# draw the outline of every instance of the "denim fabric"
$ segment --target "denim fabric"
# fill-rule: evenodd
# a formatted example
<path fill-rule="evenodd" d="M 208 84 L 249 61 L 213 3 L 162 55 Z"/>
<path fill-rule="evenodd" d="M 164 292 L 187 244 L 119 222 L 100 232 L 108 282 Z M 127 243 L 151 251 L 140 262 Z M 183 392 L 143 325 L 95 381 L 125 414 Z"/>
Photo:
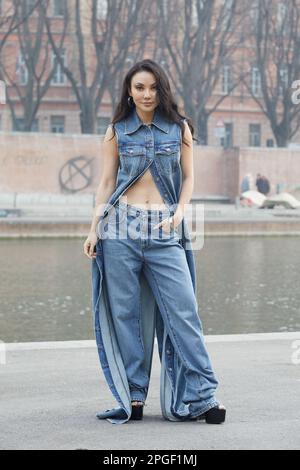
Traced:
<path fill-rule="evenodd" d="M 128 117 L 114 125 L 117 134 L 120 162 L 116 187 L 105 207 L 97 228 L 96 258 L 92 262 L 92 291 L 96 341 L 101 364 L 108 386 L 120 406 L 97 414 L 98 419 L 105 419 L 114 424 L 122 424 L 128 421 L 132 412 L 131 399 L 146 399 L 151 371 L 154 340 L 156 334 L 161 365 L 160 390 L 160 399 L 162 414 L 167 419 L 173 421 L 190 419 L 217 405 L 214 393 L 218 383 L 214 375 L 205 346 L 201 322 L 198 315 L 195 262 L 188 229 L 185 219 L 171 234 L 154 227 L 158 221 L 173 214 L 179 201 L 182 179 L 180 162 L 181 146 L 180 126 L 165 119 L 160 111 L 156 108 L 151 126 L 143 124 L 134 109 Z M 123 194 L 148 168 L 168 209 L 164 211 L 146 211 L 118 200 Z"/>
<path fill-rule="evenodd" d="M 103 228 L 102 238 L 104 269 L 104 275 L 109 288 L 108 293 L 116 334 L 128 380 L 132 400 L 146 400 L 150 377 L 144 367 L 144 358 L 143 331 L 141 327 L 140 288 L 139 280 L 142 269 L 152 290 L 163 317 L 164 324 L 180 359 L 186 368 L 182 400 L 187 403 L 192 403 L 199 415 L 213 397 L 217 382 L 214 376 L 204 343 L 201 324 L 198 314 L 198 307 L 184 251 L 179 241 L 179 235 L 175 229 L 168 233 L 159 228 L 154 228 L 157 223 L 170 215 L 170 211 L 148 211 L 139 209 L 134 206 L 119 202 Z M 169 371 L 173 370 L 170 366 Z"/>

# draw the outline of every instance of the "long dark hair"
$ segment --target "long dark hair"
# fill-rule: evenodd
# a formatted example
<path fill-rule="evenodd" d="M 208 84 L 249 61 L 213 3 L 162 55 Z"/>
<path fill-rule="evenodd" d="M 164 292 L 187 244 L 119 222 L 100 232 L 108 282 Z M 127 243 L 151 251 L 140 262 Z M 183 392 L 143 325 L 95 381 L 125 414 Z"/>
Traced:
<path fill-rule="evenodd" d="M 158 104 L 158 108 L 162 115 L 168 120 L 179 124 L 181 128 L 181 133 L 183 137 L 184 127 L 183 118 L 186 119 L 192 134 L 194 136 L 194 129 L 191 119 L 179 113 L 177 104 L 173 96 L 170 86 L 169 80 L 165 72 L 161 66 L 151 59 L 145 59 L 138 62 L 132 66 L 125 76 L 122 87 L 121 98 L 114 113 L 111 123 L 113 124 L 127 117 L 131 113 L 132 109 L 128 102 L 129 95 L 128 90 L 131 89 L 131 82 L 132 78 L 137 72 L 144 71 L 150 72 L 155 76 L 159 102 Z M 184 139 L 183 142 L 187 145 L 189 145 Z M 115 134 L 115 128 L 114 133 L 113 138 Z M 193 140 L 197 140 L 194 137 Z"/>

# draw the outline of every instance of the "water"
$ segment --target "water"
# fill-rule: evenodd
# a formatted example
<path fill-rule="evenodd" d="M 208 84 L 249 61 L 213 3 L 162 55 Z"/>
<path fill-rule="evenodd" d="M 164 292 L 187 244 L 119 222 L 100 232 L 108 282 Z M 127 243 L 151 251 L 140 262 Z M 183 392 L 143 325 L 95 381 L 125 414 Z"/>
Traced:
<path fill-rule="evenodd" d="M 300 269 L 300 249 L 299 238 L 287 237 L 214 237 L 205 239 L 204 249 L 195 252 L 197 267 L 197 288 L 199 311 L 205 334 L 224 334 L 300 331 L 300 291 L 299 287 Z M 13 239 L 0 241 L 1 276 L 0 293 L 0 341 L 9 342 L 16 342 L 94 339 L 91 297 L 91 262 L 83 253 L 83 239 Z"/>

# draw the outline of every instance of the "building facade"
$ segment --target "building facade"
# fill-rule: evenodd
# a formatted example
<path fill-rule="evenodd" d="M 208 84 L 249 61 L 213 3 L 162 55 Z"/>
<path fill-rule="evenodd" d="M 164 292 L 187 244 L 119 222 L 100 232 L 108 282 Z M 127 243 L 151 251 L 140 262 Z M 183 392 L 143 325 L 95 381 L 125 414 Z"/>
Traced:
<path fill-rule="evenodd" d="M 251 45 L 239 49 L 232 59 L 223 65 L 217 86 L 211 97 L 211 105 L 223 95 L 226 96 L 215 112 L 211 114 L 208 124 L 208 145 L 212 146 L 235 147 L 275 147 L 276 143 L 268 120 L 245 86 L 240 84 L 228 95 L 237 69 L 251 58 Z M 80 111 L 70 83 L 50 47 L 47 66 L 49 70 L 54 67 L 54 73 L 47 92 L 42 98 L 37 115 L 31 126 L 31 132 L 74 134 L 81 133 L 80 116 Z M 22 91 L 30 79 L 20 47 L 16 30 L 9 35 L 1 53 L 1 61 L 12 80 Z M 14 120 L 9 105 L 0 105 L 0 131 L 15 132 L 24 130 L 24 114 L 16 88 L 9 83 L 4 76 L 7 92 L 13 105 L 15 113 Z M 66 64 L 76 66 L 78 50 L 75 37 L 76 24 L 72 7 L 67 9 L 70 15 L 68 30 L 64 44 L 63 59 Z M 95 134 L 104 134 L 112 115 L 112 108 L 110 95 L 107 89 L 104 94 L 96 118 Z M 51 23 L 54 31 L 61 31 L 63 25 L 65 12 L 61 1 L 51 0 L 47 14 L 51 19 Z M 249 81 L 253 94 L 259 97 L 261 92 L 261 85 L 259 73 L 254 61 L 250 68 Z M 85 37 L 90 33 L 90 2 L 82 2 L 82 30 Z M 99 22 L 105 18 L 105 9 L 106 1 L 98 0 L 98 16 Z M 0 0 L 0 15 L 4 17 L 10 0 Z M 30 21 L 31 32 L 38 29 L 37 19 L 34 13 Z M 28 9 L 35 4 L 35 0 L 23 0 Z M 0 23 L 0 41 L 4 33 L 3 24 Z M 295 143 L 300 142 L 299 132 L 293 139 Z M 93 56 L 91 55 L 89 64 L 93 68 Z M 149 58 L 150 54 L 146 47 L 145 56 Z M 280 13 L 282 2 L 278 1 L 278 8 Z M 179 98 L 175 93 L 178 103 L 182 105 Z M 84 52 L 89 55 L 89 46 Z M 46 32 L 43 40 L 47 42 Z"/>

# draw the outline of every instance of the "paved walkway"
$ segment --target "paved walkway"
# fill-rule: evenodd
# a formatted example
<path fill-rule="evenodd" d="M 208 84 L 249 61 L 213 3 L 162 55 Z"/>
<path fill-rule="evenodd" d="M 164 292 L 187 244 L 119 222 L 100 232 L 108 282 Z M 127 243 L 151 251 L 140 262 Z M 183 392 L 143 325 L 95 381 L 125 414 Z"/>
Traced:
<path fill-rule="evenodd" d="M 102 374 L 94 341 L 42 343 L 29 343 L 4 345 L 0 343 L 0 414 L 1 418 L 0 449 L 148 449 L 152 450 L 207 449 L 300 449 L 300 332 L 250 335 L 206 336 L 207 346 L 220 384 L 217 398 L 226 405 L 228 412 L 227 422 L 219 426 L 198 422 L 175 423 L 164 420 L 160 411 L 159 388 L 160 366 L 157 347 L 154 354 L 152 373 L 144 420 L 139 422 L 131 421 L 123 426 L 96 419 L 95 414 L 100 410 L 104 410 L 116 405 Z"/>

